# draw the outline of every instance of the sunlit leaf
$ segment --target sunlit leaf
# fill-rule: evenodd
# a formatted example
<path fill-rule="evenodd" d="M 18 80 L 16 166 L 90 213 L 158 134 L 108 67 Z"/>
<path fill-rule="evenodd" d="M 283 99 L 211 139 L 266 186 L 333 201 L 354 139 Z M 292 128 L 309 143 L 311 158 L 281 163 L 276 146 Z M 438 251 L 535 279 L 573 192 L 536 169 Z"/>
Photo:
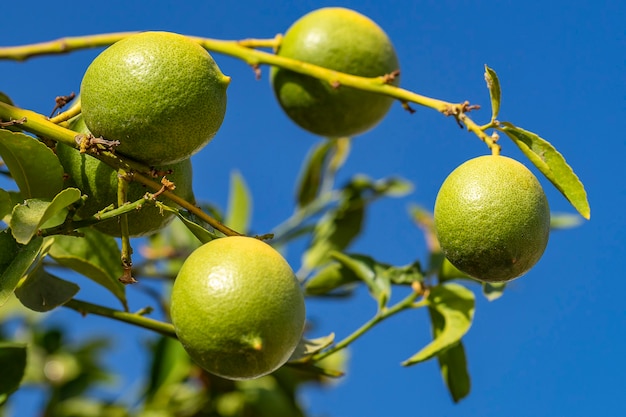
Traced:
<path fill-rule="evenodd" d="M 469 329 L 473 320 L 475 300 L 473 292 L 469 290 L 465 287 L 454 283 L 448 283 L 432 287 L 428 295 L 429 308 L 433 309 L 443 317 L 444 323 L 441 330 L 437 335 L 432 342 L 403 363 L 406 366 L 416 364 L 429 359 L 435 356 L 459 342 Z"/>
<path fill-rule="evenodd" d="M 334 290 L 352 283 L 360 281 L 359 279 L 351 269 L 346 267 L 342 263 L 336 262 L 328 264 L 316 273 L 316 274 L 306 281 L 304 289 L 307 295 L 322 295 L 327 294 Z"/>
<path fill-rule="evenodd" d="M 564 213 L 551 213 L 550 222 L 550 226 L 551 230 L 560 230 L 573 228 L 579 226 L 582 222 L 580 216 Z"/>
<path fill-rule="evenodd" d="M 409 214 L 417 226 L 421 229 L 430 252 L 440 252 L 440 246 L 435 232 L 433 216 L 433 213 L 416 204 L 411 204 L 409 207 Z"/>
<path fill-rule="evenodd" d="M 335 337 L 334 333 L 329 334 L 329 335 L 313 339 L 302 338 L 299 343 L 289 360 L 289 362 L 293 362 L 302 361 L 307 359 L 331 345 L 334 341 Z"/>
<path fill-rule="evenodd" d="M 52 150 L 38 140 L 22 133 L 0 130 L 0 154 L 25 199 L 35 198 L 52 199 L 63 187 L 63 175 L 64 171 L 58 159 Z"/>
<path fill-rule="evenodd" d="M 0 406 L 4 403 L 10 394 L 18 388 L 21 382 L 25 372 L 27 361 L 27 349 L 26 344 L 6 342 L 0 342 L 0 368 L 2 371 L 2 376 L 0 379 Z"/>
<path fill-rule="evenodd" d="M 92 280 L 110 291 L 126 307 L 126 299 L 125 286 L 118 280 L 122 276 L 121 253 L 115 238 L 89 228 L 83 228 L 81 237 L 61 235 L 54 236 L 54 242 L 50 249 L 49 254 L 59 264 L 71 269 Z"/>
<path fill-rule="evenodd" d="M 0 189 L 0 220 L 4 219 L 4 217 L 11 213 L 13 208 L 13 205 L 10 193 L 2 189 Z"/>
<path fill-rule="evenodd" d="M 249 189 L 242 175 L 237 170 L 231 173 L 229 198 L 225 224 L 232 229 L 244 234 L 248 232 L 250 224 L 252 209 L 252 197 Z"/>
<path fill-rule="evenodd" d="M 495 121 L 498 116 L 500 107 L 501 97 L 501 92 L 499 80 L 494 70 L 485 65 L 485 79 L 490 95 L 491 104 L 492 110 L 492 121 Z"/>
<path fill-rule="evenodd" d="M 47 312 L 69 301 L 79 290 L 79 286 L 73 283 L 59 278 L 49 273 L 40 264 L 30 271 L 22 284 L 16 289 L 15 294 L 22 304 L 26 307 L 37 312 Z"/>
<path fill-rule="evenodd" d="M 590 207 L 587 198 L 586 192 L 582 183 L 560 153 L 547 141 L 535 134 L 513 125 L 507 122 L 502 122 L 500 128 L 520 149 L 530 160 L 553 184 L 585 219 L 590 219 Z"/>
<path fill-rule="evenodd" d="M 492 283 L 486 282 L 482 284 L 482 290 L 483 294 L 489 301 L 493 301 L 499 298 L 503 295 L 505 287 L 506 287 L 506 283 Z"/>
<path fill-rule="evenodd" d="M 442 377 L 454 402 L 458 402 L 469 394 L 471 385 L 467 365 L 465 350 L 461 340 L 447 349 L 440 352 L 437 356 Z M 444 331 L 446 322 L 443 316 L 435 309 L 429 308 L 429 312 L 431 319 L 432 332 L 435 339 Z"/>
<path fill-rule="evenodd" d="M 386 305 L 391 295 L 391 280 L 386 274 L 382 273 L 376 262 L 371 257 L 356 255 L 348 255 L 338 252 L 332 252 L 331 255 L 333 259 L 339 262 L 345 267 L 351 270 L 361 281 L 365 282 L 373 298 L 378 301 L 379 306 L 382 307 Z"/>
<path fill-rule="evenodd" d="M 62 191 L 58 194 L 50 201 L 39 199 L 29 199 L 14 207 L 10 224 L 12 232 L 18 243 L 25 244 L 36 234 L 39 229 L 45 225 L 51 227 L 62 223 L 66 216 L 67 212 L 67 207 L 79 200 L 81 196 L 80 190 L 73 188 L 69 188 Z"/>
<path fill-rule="evenodd" d="M 325 169 L 325 163 L 329 152 L 333 146 L 333 142 L 329 140 L 323 140 L 311 150 L 307 158 L 297 186 L 296 196 L 297 204 L 301 207 L 306 205 L 315 199 L 320 190 Z"/>
<path fill-rule="evenodd" d="M 20 279 L 27 273 L 33 263 L 37 258 L 42 248 L 44 239 L 40 237 L 35 237 L 26 246 L 20 246 L 12 261 L 4 270 L 0 276 L 0 307 L 5 303 L 14 291 L 18 284 Z"/>

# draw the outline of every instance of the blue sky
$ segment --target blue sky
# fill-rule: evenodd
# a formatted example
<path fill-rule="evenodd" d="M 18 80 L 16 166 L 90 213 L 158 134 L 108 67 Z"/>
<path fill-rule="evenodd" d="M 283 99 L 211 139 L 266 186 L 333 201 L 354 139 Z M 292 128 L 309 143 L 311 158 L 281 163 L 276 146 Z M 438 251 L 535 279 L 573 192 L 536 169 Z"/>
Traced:
<path fill-rule="evenodd" d="M 400 58 L 403 87 L 431 97 L 482 104 L 483 109 L 472 116 L 481 123 L 489 120 L 489 100 L 483 77 L 484 63 L 498 71 L 503 92 L 500 120 L 513 122 L 546 138 L 563 154 L 586 186 L 592 211 L 591 221 L 571 230 L 554 233 L 542 260 L 528 275 L 512 283 L 502 299 L 491 303 L 479 297 L 473 327 L 464 339 L 472 381 L 471 396 L 456 405 L 449 399 L 434 361 L 406 369 L 399 364 L 430 340 L 426 312 L 410 312 L 387 321 L 353 345 L 348 376 L 331 389 L 306 391 L 304 400 L 314 416 L 361 416 L 426 415 L 451 416 L 556 416 L 624 415 L 623 383 L 626 361 L 623 351 L 626 322 L 624 267 L 626 222 L 622 211 L 626 203 L 623 166 L 626 153 L 623 120 L 626 91 L 626 4 L 616 1 L 348 1 L 257 2 L 248 0 L 231 3 L 188 1 L 28 2 L 28 10 L 16 5 L 5 11 L 0 31 L 0 45 L 16 45 L 78 35 L 129 30 L 163 30 L 221 39 L 268 38 L 285 31 L 294 20 L 312 9 L 332 5 L 354 8 L 377 22 L 392 38 Z M 272 94 L 265 67 L 260 82 L 244 63 L 225 56 L 213 55 L 224 73 L 232 77 L 226 121 L 213 142 L 195 157 L 194 186 L 197 197 L 226 207 L 229 174 L 237 168 L 247 180 L 254 198 L 253 228 L 264 233 L 292 213 L 294 184 L 303 156 L 318 139 L 295 126 L 283 115 Z M 412 195 L 374 204 L 365 232 L 352 248 L 388 263 L 404 264 L 423 257 L 426 249 L 420 234 L 407 215 L 408 204 L 417 203 L 431 209 L 440 184 L 449 172 L 465 160 L 488 152 L 484 145 L 450 120 L 426 108 L 410 116 L 396 103 L 386 119 L 375 129 L 358 138 L 341 179 L 361 172 L 375 178 L 399 174 L 416 184 Z M 22 63 L 0 62 L 0 90 L 8 93 L 19 106 L 47 113 L 56 96 L 78 90 L 83 71 L 99 51 L 91 50 L 64 56 L 37 58 Z M 312 302 L 308 308 L 320 335 L 333 331 L 341 338 L 370 317 L 375 307 L 364 293 L 347 302 Z M 116 348 L 134 351 L 146 334 L 123 325 L 89 317 L 78 324 L 76 334 L 110 328 L 119 333 Z M 541 177 L 553 212 L 575 212 L 548 182 Z M 503 154 L 525 161 L 509 140 L 502 138 Z M 294 252 L 288 258 L 297 270 L 299 256 Z M 119 386 L 131 385 L 128 374 Z"/>

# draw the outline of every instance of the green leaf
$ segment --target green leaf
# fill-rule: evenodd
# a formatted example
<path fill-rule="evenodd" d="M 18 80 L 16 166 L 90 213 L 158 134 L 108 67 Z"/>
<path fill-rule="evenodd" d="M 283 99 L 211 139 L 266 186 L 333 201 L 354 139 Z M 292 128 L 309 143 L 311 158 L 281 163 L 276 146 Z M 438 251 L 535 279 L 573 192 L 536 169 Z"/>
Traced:
<path fill-rule="evenodd" d="M 458 402 L 469 394 L 471 385 L 470 378 L 467 367 L 467 362 L 464 347 L 461 340 L 447 349 L 441 352 L 437 356 L 442 377 L 454 402 Z M 446 322 L 443 316 L 435 309 L 429 308 L 433 335 L 435 339 L 444 331 Z"/>
<path fill-rule="evenodd" d="M 208 229 L 199 224 L 204 222 L 199 222 L 192 213 L 188 213 L 165 205 L 160 206 L 165 210 L 174 212 L 192 234 L 202 243 L 206 243 L 210 241 L 220 237 L 212 228 Z"/>
<path fill-rule="evenodd" d="M 35 198 L 52 199 L 63 187 L 63 177 L 64 171 L 58 159 L 52 150 L 38 140 L 22 133 L 0 130 L 0 154 L 25 199 Z"/>
<path fill-rule="evenodd" d="M 119 280 L 123 273 L 121 263 L 121 253 L 116 240 L 112 237 L 89 228 L 83 228 L 81 237 L 61 235 L 54 236 L 54 241 L 50 249 L 49 254 L 56 262 L 65 267 L 69 268 L 90 279 L 110 291 L 125 307 L 127 306 L 125 287 Z"/>
<path fill-rule="evenodd" d="M 433 214 L 429 211 L 420 206 L 412 203 L 409 207 L 409 214 L 417 226 L 421 229 L 429 251 L 433 253 L 437 253 L 441 251 L 438 239 L 435 232 Z"/>
<path fill-rule="evenodd" d="M 10 224 L 14 236 L 18 243 L 25 244 L 45 225 L 51 227 L 61 224 L 64 220 L 67 214 L 67 207 L 79 200 L 81 196 L 80 190 L 73 188 L 69 188 L 62 191 L 58 194 L 50 201 L 39 199 L 29 199 L 14 207 Z"/>
<path fill-rule="evenodd" d="M 333 144 L 332 140 L 323 140 L 320 144 L 314 147 L 307 157 L 304 168 L 299 180 L 296 193 L 297 197 L 297 203 L 299 207 L 305 206 L 315 199 L 320 191 L 325 169 L 325 162 Z"/>
<path fill-rule="evenodd" d="M 26 307 L 37 312 L 46 312 L 66 303 L 79 291 L 79 286 L 73 283 L 59 278 L 50 274 L 39 264 L 33 270 L 29 272 L 24 282 L 16 289 L 15 294 L 22 304 Z"/>
<path fill-rule="evenodd" d="M 17 286 L 20 280 L 28 271 L 37 258 L 42 248 L 44 239 L 40 237 L 35 237 L 26 246 L 20 246 L 13 259 L 0 276 L 0 307 L 7 301 Z"/>
<path fill-rule="evenodd" d="M 579 226 L 582 222 L 579 216 L 571 214 L 563 213 L 551 213 L 550 222 L 550 226 L 551 230 L 560 230 L 573 228 Z"/>
<path fill-rule="evenodd" d="M 235 171 L 231 173 L 231 179 L 228 206 L 225 224 L 229 227 L 241 233 L 246 234 L 249 229 L 252 210 L 252 198 L 248 187 L 243 177 L 240 172 Z"/>
<path fill-rule="evenodd" d="M 0 188 L 0 220 L 4 219 L 7 215 L 11 214 L 14 205 L 13 205 L 10 193 Z"/>
<path fill-rule="evenodd" d="M 342 264 L 346 268 L 351 270 L 353 274 L 366 284 L 373 298 L 378 301 L 379 307 L 384 307 L 387 303 L 391 295 L 391 280 L 386 274 L 382 273 L 379 265 L 371 257 L 356 255 L 348 255 L 338 252 L 332 252 L 331 257 Z"/>
<path fill-rule="evenodd" d="M 454 283 L 447 283 L 432 287 L 428 295 L 429 308 L 433 309 L 443 317 L 444 323 L 441 330 L 434 339 L 434 340 L 406 361 L 402 363 L 405 366 L 413 365 L 427 360 L 439 354 L 459 342 L 469 329 L 473 318 L 475 301 L 473 292 L 469 290 L 465 287 Z"/>
<path fill-rule="evenodd" d="M 302 362 L 306 361 L 313 355 L 321 351 L 333 343 L 335 338 L 335 333 L 328 334 L 329 335 L 313 339 L 309 339 L 303 338 L 299 341 L 298 345 L 288 361 L 290 362 Z"/>
<path fill-rule="evenodd" d="M 8 229 L 0 231 L 0 277 L 8 267 L 14 260 L 15 256 L 19 249 L 19 246 Z"/>
<path fill-rule="evenodd" d="M 359 279 L 351 269 L 338 262 L 334 262 L 325 266 L 312 277 L 306 281 L 304 289 L 306 294 L 311 296 L 327 294 L 334 290 L 349 284 L 360 281 Z"/>
<path fill-rule="evenodd" d="M 587 198 L 586 192 L 582 183 L 560 153 L 547 141 L 535 134 L 513 125 L 507 122 L 502 122 L 500 128 L 520 149 L 545 176 L 565 197 L 584 218 L 590 220 L 590 207 Z"/>
<path fill-rule="evenodd" d="M 500 108 L 501 98 L 501 92 L 499 80 L 494 70 L 485 65 L 485 79 L 490 95 L 491 104 L 492 108 L 492 122 L 496 120 L 498 116 Z"/>
<path fill-rule="evenodd" d="M 494 301 L 502 296 L 504 292 L 505 286 L 506 288 L 506 283 L 490 283 L 486 282 L 482 284 L 482 290 L 483 294 L 488 301 Z"/>
<path fill-rule="evenodd" d="M 171 387 L 180 383 L 188 378 L 192 367 L 190 358 L 179 341 L 168 337 L 159 337 L 156 342 L 153 349 L 152 362 L 147 393 L 147 397 L 150 402 L 150 406 L 157 407 L 160 405 L 164 408 L 171 399 Z"/>
<path fill-rule="evenodd" d="M 0 369 L 2 369 L 2 376 L 0 379 L 0 406 L 4 403 L 10 394 L 18 388 L 24 375 L 27 362 L 27 349 L 26 344 L 5 342 L 0 342 Z"/>

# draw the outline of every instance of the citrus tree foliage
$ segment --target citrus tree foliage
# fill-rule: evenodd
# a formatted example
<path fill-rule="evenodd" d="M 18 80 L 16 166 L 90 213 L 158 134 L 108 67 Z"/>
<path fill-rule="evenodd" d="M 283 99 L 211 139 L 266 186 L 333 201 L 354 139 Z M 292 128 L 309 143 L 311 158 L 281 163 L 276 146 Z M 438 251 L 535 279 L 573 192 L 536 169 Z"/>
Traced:
<path fill-rule="evenodd" d="M 476 295 L 495 300 L 501 296 L 507 283 L 478 282 L 460 271 L 444 257 L 438 241 L 429 204 L 411 206 L 409 213 L 427 241 L 428 253 L 408 265 L 392 265 L 351 250 L 351 243 L 363 232 L 365 214 L 377 200 L 406 195 L 412 191 L 412 183 L 401 177 L 372 178 L 360 174 L 339 185 L 334 178 L 349 157 L 352 140 L 347 137 L 322 138 L 308 153 L 297 181 L 293 215 L 274 229 L 256 237 L 283 251 L 296 241 L 306 242 L 296 269 L 306 298 L 349 296 L 357 287 L 366 287 L 378 311 L 351 334 L 309 338 L 306 332 L 285 366 L 262 378 L 234 381 L 212 375 L 193 362 L 177 339 L 176 330 L 169 319 L 170 285 L 187 256 L 203 244 L 215 239 L 249 234 L 252 202 L 245 178 L 235 172 L 232 177 L 229 205 L 223 213 L 211 204 L 177 196 L 166 171 L 157 173 L 148 165 L 115 152 L 115 141 L 71 128 L 70 119 L 81 116 L 80 100 L 61 96 L 53 118 L 15 106 L 3 93 L 0 97 L 0 152 L 3 173 L 16 187 L 0 191 L 0 404 L 11 404 L 11 394 L 23 387 L 35 387 L 46 392 L 45 416 L 140 416 L 157 415 L 240 416 L 306 416 L 297 395 L 303 384 L 325 384 L 348 371 L 343 350 L 377 324 L 396 314 L 411 314 L 414 309 L 426 308 L 431 321 L 432 341 L 404 360 L 402 366 L 412 366 L 428 360 L 436 360 L 453 401 L 458 402 L 471 392 L 463 339 L 473 323 Z M 442 113 L 442 122 L 455 122 L 473 133 L 494 156 L 500 153 L 499 136 L 509 138 L 538 170 L 564 195 L 583 218 L 590 218 L 590 209 L 582 183 L 555 147 L 537 134 L 498 118 L 501 86 L 495 71 L 485 66 L 485 78 L 492 105 L 490 121 L 480 126 L 469 117 L 476 107 L 467 102 L 451 103 L 423 96 L 398 86 L 398 71 L 364 77 L 280 55 L 281 36 L 272 39 L 235 42 L 189 37 L 219 60 L 220 54 L 236 57 L 259 73 L 265 65 L 273 71 L 323 83 L 329 91 L 351 88 L 400 101 L 407 112 L 420 105 Z M 93 388 L 113 377 L 101 359 L 109 347 L 106 335 L 80 343 L 69 341 L 63 328 L 48 325 L 41 319 L 61 308 L 75 310 L 88 320 L 95 314 L 141 327 L 156 335 L 145 349 L 152 365 L 140 391 L 135 409 L 94 395 Z M 54 150 L 57 144 L 70 145 L 75 153 L 99 160 L 119 172 L 118 200 L 122 202 L 117 208 L 104 206 L 89 216 L 76 216 L 88 197 L 80 187 L 68 186 L 63 176 L 67 173 Z M 32 45 L 0 48 L 0 58 L 19 60 L 52 53 L 66 52 L 93 47 L 105 47 L 132 35 L 128 32 L 71 38 Z M 149 206 L 177 219 L 166 227 L 142 240 L 131 239 L 128 232 L 128 215 Z M 126 286 L 147 277 L 164 282 L 151 307 L 134 312 L 126 297 Z M 77 274 L 94 282 L 118 301 L 113 305 L 98 305 L 82 301 L 79 283 L 73 279 Z M 101 233 L 95 225 L 119 219 L 122 226 L 120 238 Z M 143 184 L 149 192 L 129 202 L 127 198 L 128 182 Z M 569 227 L 577 223 L 570 218 L 552 217 L 552 227 Z M 392 292 L 402 290 L 405 297 L 392 303 Z M 162 312 L 162 320 L 151 317 L 153 308 Z"/>

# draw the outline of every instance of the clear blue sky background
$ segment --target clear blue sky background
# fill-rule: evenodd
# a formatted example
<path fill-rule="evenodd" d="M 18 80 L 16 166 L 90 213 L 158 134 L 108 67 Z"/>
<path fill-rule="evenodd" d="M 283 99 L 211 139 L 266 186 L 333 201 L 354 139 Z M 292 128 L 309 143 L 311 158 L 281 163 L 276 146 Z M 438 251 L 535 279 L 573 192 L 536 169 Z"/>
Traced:
<path fill-rule="evenodd" d="M 576 229 L 554 233 L 542 261 L 526 276 L 512 283 L 502 299 L 490 303 L 479 296 L 474 323 L 464 340 L 472 379 L 471 396 L 456 405 L 451 402 L 434 361 L 406 369 L 399 364 L 429 341 L 429 324 L 423 311 L 407 313 L 382 324 L 353 346 L 348 376 L 331 389 L 306 391 L 303 398 L 314 416 L 356 417 L 410 415 L 463 416 L 625 416 L 624 391 L 626 314 L 624 268 L 626 222 L 623 215 L 626 202 L 623 165 L 626 158 L 624 119 L 626 88 L 626 3 L 619 1 L 372 1 L 244 1 L 232 2 L 178 1 L 114 1 L 100 2 L 34 2 L 3 4 L 0 45 L 16 45 L 90 33 L 154 29 L 225 39 L 273 37 L 309 10 L 330 5 L 351 7 L 371 17 L 383 27 L 394 42 L 401 62 L 403 88 L 450 101 L 469 100 L 485 108 L 473 116 L 481 123 L 489 120 L 489 101 L 483 78 L 484 63 L 496 69 L 502 83 L 503 103 L 500 118 L 540 134 L 561 151 L 587 187 L 593 218 Z M 238 168 L 248 181 L 254 198 L 253 228 L 265 233 L 292 212 L 294 180 L 306 151 L 318 140 L 289 122 L 273 99 L 265 67 L 262 80 L 255 82 L 252 71 L 242 62 L 214 54 L 224 73 L 232 77 L 226 121 L 213 143 L 195 157 L 194 187 L 198 197 L 226 207 L 230 171 Z M 376 203 L 368 219 L 367 230 L 352 249 L 393 264 L 405 264 L 425 255 L 424 240 L 407 215 L 407 205 L 415 202 L 431 209 L 440 183 L 452 169 L 467 159 L 488 152 L 484 145 L 450 120 L 427 108 L 409 116 L 397 103 L 379 127 L 357 139 L 342 178 L 363 172 L 375 178 L 398 174 L 414 182 L 415 190 L 409 197 Z M 23 63 L 0 62 L 0 87 L 21 106 L 47 113 L 56 96 L 78 90 L 83 71 L 99 51 L 91 50 L 66 56 L 37 58 Z M 76 337 L 106 329 L 116 331 L 115 348 L 109 360 L 125 371 L 112 391 L 134 386 L 132 380 L 146 364 L 133 356 L 147 335 L 128 326 L 90 317 L 78 322 Z M 374 304 L 363 294 L 348 302 L 310 303 L 309 315 L 317 324 L 318 336 L 334 330 L 341 338 L 374 314 Z M 574 213 L 566 201 L 542 177 L 553 211 Z M 521 158 L 513 144 L 503 137 L 503 154 Z M 137 291 L 130 289 L 132 309 L 143 307 Z M 21 415 L 29 415 L 34 407 L 24 395 Z M 87 298 L 110 301 L 89 288 Z M 299 257 L 293 253 L 289 260 L 297 269 Z"/>

